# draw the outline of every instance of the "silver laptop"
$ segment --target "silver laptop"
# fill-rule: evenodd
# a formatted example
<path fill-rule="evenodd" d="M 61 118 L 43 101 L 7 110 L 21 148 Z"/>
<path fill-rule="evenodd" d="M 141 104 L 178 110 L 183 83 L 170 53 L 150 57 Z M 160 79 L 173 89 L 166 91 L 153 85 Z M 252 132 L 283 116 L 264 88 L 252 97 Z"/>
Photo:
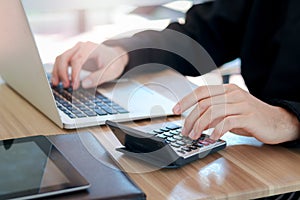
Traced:
<path fill-rule="evenodd" d="M 97 89 L 91 90 L 83 90 L 73 91 L 69 89 L 57 88 L 53 90 L 48 80 L 35 43 L 34 38 L 31 32 L 24 9 L 20 0 L 1 0 L 0 5 L 0 74 L 7 84 L 53 121 L 61 128 L 71 129 L 99 125 L 104 124 L 105 120 L 120 121 L 124 121 L 172 115 L 172 108 L 176 103 L 141 84 L 132 80 L 125 79 L 117 81 L 113 84 L 107 84 Z"/>

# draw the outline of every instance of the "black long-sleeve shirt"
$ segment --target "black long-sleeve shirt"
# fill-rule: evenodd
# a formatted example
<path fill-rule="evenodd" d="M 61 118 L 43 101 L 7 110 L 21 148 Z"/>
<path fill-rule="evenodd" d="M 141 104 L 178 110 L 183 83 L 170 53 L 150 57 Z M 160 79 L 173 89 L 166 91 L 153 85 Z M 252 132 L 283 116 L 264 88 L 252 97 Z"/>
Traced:
<path fill-rule="evenodd" d="M 300 0 L 216 0 L 216 1 L 193 6 L 186 14 L 186 20 L 184 24 L 172 23 L 163 31 L 145 31 L 137 34 L 130 38 L 126 38 L 118 40 L 111 40 L 104 43 L 110 45 L 119 45 L 128 50 L 129 52 L 130 61 L 127 67 L 128 69 L 141 64 L 157 62 L 168 65 L 185 75 L 191 75 L 195 76 L 209 71 L 213 66 L 207 67 L 201 70 L 201 63 L 190 61 L 191 59 L 204 58 L 198 55 L 194 51 L 192 42 L 186 40 L 178 37 L 170 37 L 170 30 L 174 30 L 191 38 L 204 47 L 213 60 L 216 66 L 220 66 L 223 64 L 236 58 L 241 58 L 241 72 L 247 86 L 251 94 L 264 101 L 271 104 L 284 107 L 292 112 L 300 119 L 300 4 Z M 192 58 L 186 58 L 182 55 L 178 56 L 176 52 L 171 53 L 167 50 L 174 47 L 184 49 L 184 52 L 188 52 Z M 205 61 L 206 66 L 211 62 Z"/>

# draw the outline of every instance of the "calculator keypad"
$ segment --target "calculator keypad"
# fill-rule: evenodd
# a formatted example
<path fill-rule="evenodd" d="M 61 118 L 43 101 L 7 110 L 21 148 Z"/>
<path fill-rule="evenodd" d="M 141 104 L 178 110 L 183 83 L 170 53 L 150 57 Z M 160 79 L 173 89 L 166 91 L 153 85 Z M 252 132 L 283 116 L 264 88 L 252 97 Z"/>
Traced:
<path fill-rule="evenodd" d="M 181 135 L 182 126 L 172 123 L 170 123 L 163 127 L 163 128 L 152 130 L 149 134 L 155 135 L 155 136 L 165 140 L 166 143 L 170 144 L 170 145 L 178 155 L 184 157 L 188 157 L 194 154 L 209 150 L 221 145 L 222 145 L 222 141 L 221 140 L 215 141 L 209 138 L 209 136 L 205 134 L 202 134 L 200 138 L 196 140 L 193 140 L 185 136 Z"/>

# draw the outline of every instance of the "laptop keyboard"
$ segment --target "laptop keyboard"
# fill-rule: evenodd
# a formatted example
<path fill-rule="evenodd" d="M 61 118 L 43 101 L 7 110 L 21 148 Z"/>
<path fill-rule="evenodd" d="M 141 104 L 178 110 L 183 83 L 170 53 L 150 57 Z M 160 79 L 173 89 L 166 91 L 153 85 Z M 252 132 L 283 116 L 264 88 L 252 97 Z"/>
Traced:
<path fill-rule="evenodd" d="M 200 138 L 196 140 L 193 140 L 181 134 L 181 129 L 182 127 L 178 125 L 173 123 L 168 124 L 162 128 L 153 130 L 149 132 L 148 133 L 157 137 L 164 139 L 174 150 L 177 154 L 184 157 L 188 157 L 207 150 L 212 149 L 223 144 L 222 140 L 215 141 L 209 138 L 210 137 L 206 134 L 201 134 Z"/>
<path fill-rule="evenodd" d="M 82 89 L 74 90 L 71 88 L 56 87 L 52 87 L 53 94 L 56 101 L 56 104 L 58 108 L 71 118 L 96 117 L 96 116 L 111 115 L 128 113 L 128 111 L 116 103 L 106 97 L 94 89 Z"/>

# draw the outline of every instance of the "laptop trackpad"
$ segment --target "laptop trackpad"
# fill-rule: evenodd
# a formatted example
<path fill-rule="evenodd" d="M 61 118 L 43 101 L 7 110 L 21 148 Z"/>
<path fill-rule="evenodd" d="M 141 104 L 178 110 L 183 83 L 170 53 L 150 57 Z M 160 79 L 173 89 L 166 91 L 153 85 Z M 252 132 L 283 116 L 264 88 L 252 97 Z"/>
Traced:
<path fill-rule="evenodd" d="M 172 112 L 171 110 L 175 103 L 165 97 L 143 85 L 135 81 L 126 79 L 120 79 L 120 80 L 102 85 L 98 89 L 98 91 L 110 98 L 115 102 L 119 104 L 130 111 L 139 112 L 143 112 L 148 111 L 153 114 L 158 113 L 164 112 L 166 114 L 171 114 Z"/>

